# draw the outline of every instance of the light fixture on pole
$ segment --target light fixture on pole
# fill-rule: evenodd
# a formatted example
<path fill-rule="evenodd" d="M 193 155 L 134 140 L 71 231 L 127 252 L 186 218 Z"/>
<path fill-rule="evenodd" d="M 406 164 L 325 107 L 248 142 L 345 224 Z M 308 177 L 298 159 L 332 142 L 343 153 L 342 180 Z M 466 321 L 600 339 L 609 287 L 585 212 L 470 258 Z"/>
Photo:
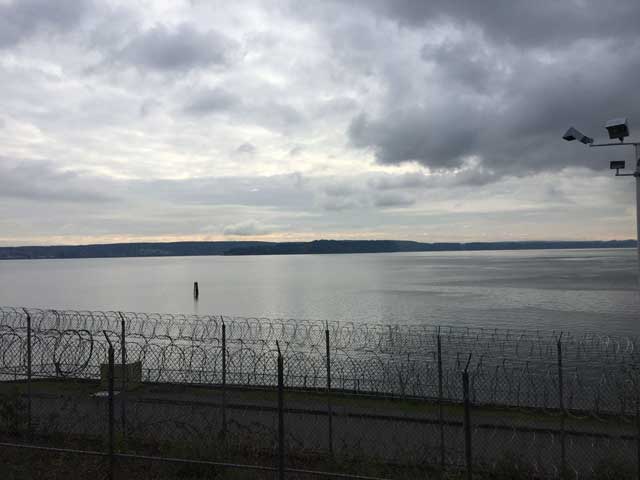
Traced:
<path fill-rule="evenodd" d="M 635 155 L 635 171 L 632 173 L 620 173 L 620 170 L 624 170 L 626 165 L 625 161 L 610 161 L 610 169 L 616 170 L 615 176 L 633 176 L 636 180 L 636 212 L 637 242 L 638 264 L 638 282 L 640 286 L 640 142 L 625 142 L 624 139 L 629 136 L 629 130 L 626 118 L 616 118 L 608 121 L 604 125 L 608 132 L 610 139 L 617 139 L 620 143 L 602 143 L 596 144 L 592 138 L 588 137 L 573 127 L 570 127 L 562 138 L 568 141 L 577 140 L 592 147 L 625 146 L 633 146 Z"/>

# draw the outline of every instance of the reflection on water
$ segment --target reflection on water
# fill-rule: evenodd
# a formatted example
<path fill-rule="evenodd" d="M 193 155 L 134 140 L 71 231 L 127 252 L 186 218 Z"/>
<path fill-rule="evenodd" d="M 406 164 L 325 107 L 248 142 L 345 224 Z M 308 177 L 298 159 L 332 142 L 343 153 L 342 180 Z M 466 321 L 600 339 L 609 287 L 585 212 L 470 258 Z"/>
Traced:
<path fill-rule="evenodd" d="M 0 261 L 0 304 L 36 307 L 171 312 L 347 320 L 376 323 L 418 323 L 583 331 L 587 330 L 623 334 L 639 334 L 640 297 L 636 285 L 636 250 L 525 251 L 513 252 L 445 252 L 345 255 L 144 258 Z M 199 281 L 199 302 L 193 299 L 193 281 Z"/>

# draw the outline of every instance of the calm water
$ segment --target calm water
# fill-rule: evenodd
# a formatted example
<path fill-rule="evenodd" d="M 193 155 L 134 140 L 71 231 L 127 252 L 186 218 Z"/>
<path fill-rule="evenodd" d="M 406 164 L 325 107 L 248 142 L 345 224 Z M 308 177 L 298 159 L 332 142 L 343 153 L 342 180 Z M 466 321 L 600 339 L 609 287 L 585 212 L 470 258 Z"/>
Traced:
<path fill-rule="evenodd" d="M 0 305 L 68 309 L 90 309 L 211 314 L 345 320 L 392 323 L 419 323 L 582 331 L 587 330 L 621 334 L 640 334 L 640 297 L 636 284 L 636 250 L 606 250 L 399 253 L 391 254 L 219 257 L 187 257 L 0 261 Z M 200 283 L 200 299 L 195 303 L 192 297 L 193 280 Z"/>

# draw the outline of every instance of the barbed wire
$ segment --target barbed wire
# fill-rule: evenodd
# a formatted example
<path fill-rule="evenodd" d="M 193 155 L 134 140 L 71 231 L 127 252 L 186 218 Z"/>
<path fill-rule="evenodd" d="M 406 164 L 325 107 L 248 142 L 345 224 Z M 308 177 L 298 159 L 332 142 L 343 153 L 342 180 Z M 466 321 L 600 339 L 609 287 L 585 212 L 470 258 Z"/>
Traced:
<path fill-rule="evenodd" d="M 222 356 L 226 355 L 228 384 L 267 388 L 276 384 L 275 342 L 279 341 L 283 349 L 286 386 L 319 390 L 326 386 L 325 330 L 329 331 L 333 388 L 358 393 L 434 399 L 438 397 L 438 359 L 442 362 L 443 398 L 450 401 L 460 401 L 461 384 L 460 375 L 470 357 L 471 394 L 475 403 L 515 408 L 536 408 L 552 411 L 559 405 L 558 341 L 562 343 L 564 390 L 564 406 L 578 415 L 633 415 L 638 383 L 639 345 L 637 337 L 618 337 L 593 333 L 576 335 L 554 332 L 412 325 L 374 325 L 306 320 L 89 311 L 69 311 L 0 307 L 0 374 L 7 378 L 24 375 L 26 366 L 27 313 L 31 323 L 33 375 L 43 377 L 100 378 L 100 365 L 107 363 L 107 344 L 103 331 L 111 337 L 118 357 L 120 353 L 121 321 L 124 320 L 127 361 L 141 363 L 143 381 L 164 383 L 219 384 L 222 380 Z M 222 348 L 222 324 L 226 328 L 226 353 Z M 442 352 L 438 358 L 438 339 Z"/>

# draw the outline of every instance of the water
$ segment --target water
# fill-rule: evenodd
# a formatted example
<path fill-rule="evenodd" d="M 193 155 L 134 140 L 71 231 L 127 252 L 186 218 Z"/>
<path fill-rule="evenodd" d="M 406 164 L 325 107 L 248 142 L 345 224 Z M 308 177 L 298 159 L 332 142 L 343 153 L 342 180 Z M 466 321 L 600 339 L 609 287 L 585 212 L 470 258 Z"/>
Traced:
<path fill-rule="evenodd" d="M 640 334 L 640 297 L 636 284 L 636 254 L 634 249 L 606 250 L 570 250 L 471 252 L 432 252 L 387 254 L 223 257 L 182 257 L 0 261 L 0 304 L 46 308 L 188 313 L 342 320 L 375 323 L 413 323 L 467 326 L 603 332 L 609 334 Z M 200 299 L 195 303 L 191 293 L 194 280 L 200 283 Z"/>

